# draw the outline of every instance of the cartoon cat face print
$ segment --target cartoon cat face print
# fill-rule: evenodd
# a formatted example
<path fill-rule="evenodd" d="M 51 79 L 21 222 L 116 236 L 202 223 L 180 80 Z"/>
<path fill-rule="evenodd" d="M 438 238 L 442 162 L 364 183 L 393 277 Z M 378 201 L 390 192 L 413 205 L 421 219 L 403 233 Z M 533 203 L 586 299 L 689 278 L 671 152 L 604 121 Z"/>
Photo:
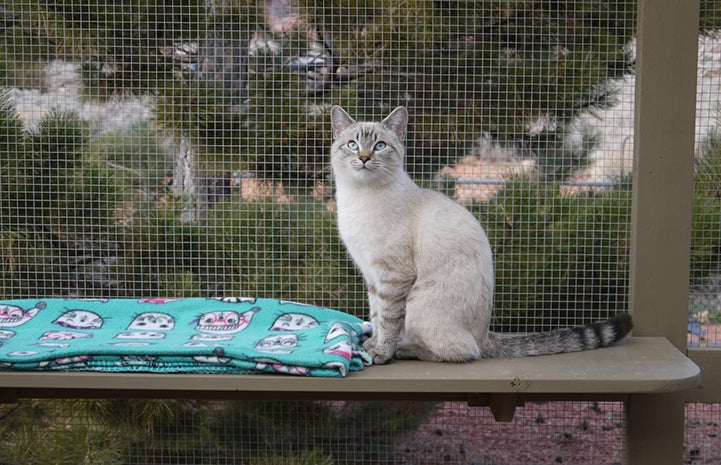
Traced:
<path fill-rule="evenodd" d="M 241 331 L 247 327 L 250 323 L 254 314 L 261 310 L 259 307 L 254 307 L 243 313 L 235 311 L 217 311 L 207 312 L 203 314 L 198 318 L 197 323 L 196 330 L 203 332 L 217 334 L 232 334 Z"/>
<path fill-rule="evenodd" d="M 326 336 L 325 341 L 326 343 L 333 339 L 342 336 L 357 336 L 357 333 L 348 329 L 344 324 L 340 323 L 334 323 L 329 331 Z"/>
<path fill-rule="evenodd" d="M 25 318 L 27 314 L 25 310 L 20 307 L 7 305 L 2 305 L 0 308 L 0 323 L 4 326 L 14 326 L 16 322 L 23 320 L 23 318 L 26 322 L 29 318 Z"/>
<path fill-rule="evenodd" d="M 4 304 L 0 304 L 0 327 L 17 327 L 27 322 L 35 316 L 42 309 L 46 307 L 45 302 L 39 302 L 32 308 L 26 310 L 17 306 Z"/>
<path fill-rule="evenodd" d="M 273 353 L 291 353 L 293 348 L 297 347 L 298 341 L 298 337 L 294 334 L 283 334 L 279 335 L 266 337 L 256 344 L 255 350 L 262 352 Z"/>
<path fill-rule="evenodd" d="M 52 323 L 69 328 L 76 329 L 100 329 L 104 322 L 103 318 L 94 312 L 78 309 L 68 310 Z"/>
<path fill-rule="evenodd" d="M 284 313 L 275 320 L 270 329 L 272 331 L 295 331 L 307 329 L 315 327 L 319 325 L 319 322 L 313 317 L 309 315 L 298 313 Z"/>
<path fill-rule="evenodd" d="M 343 340 L 325 349 L 323 352 L 327 354 L 339 355 L 348 360 L 352 359 L 352 354 L 353 350 L 350 341 Z"/>
<path fill-rule="evenodd" d="M 146 312 L 136 316 L 128 327 L 127 330 L 158 331 L 171 331 L 175 325 L 175 319 L 170 315 L 165 313 L 155 312 Z"/>

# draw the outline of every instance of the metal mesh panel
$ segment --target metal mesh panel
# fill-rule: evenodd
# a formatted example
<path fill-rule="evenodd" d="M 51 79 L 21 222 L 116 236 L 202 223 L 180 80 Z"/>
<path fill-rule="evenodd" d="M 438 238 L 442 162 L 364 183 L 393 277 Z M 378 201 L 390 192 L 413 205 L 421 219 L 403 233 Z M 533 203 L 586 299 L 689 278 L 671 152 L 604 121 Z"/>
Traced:
<path fill-rule="evenodd" d="M 559 4 L 476 2 L 354 2 L 269 0 L 262 2 L 126 2 L 121 5 L 68 0 L 41 4 L 15 0 L 4 8 L 5 153 L 3 160 L 3 296 L 167 296 L 248 295 L 294 299 L 365 315 L 366 305 L 362 280 L 345 252 L 335 229 L 333 184 L 328 167 L 330 105 L 341 104 L 357 119 L 379 119 L 401 104 L 410 111 L 407 169 L 421 185 L 444 191 L 469 207 L 485 225 L 496 253 L 498 329 L 535 330 L 584 322 L 612 315 L 627 306 L 629 187 L 631 165 L 634 3 L 616 2 L 612 10 L 594 1 Z"/>
<path fill-rule="evenodd" d="M 333 183 L 327 166 L 330 105 L 341 104 L 358 118 L 379 119 L 401 103 L 410 109 L 408 170 L 421 185 L 446 192 L 474 212 L 487 229 L 496 256 L 496 330 L 531 331 L 587 322 L 627 308 L 630 186 L 632 164 L 635 2 L 505 2 L 273 0 L 259 1 L 125 2 L 8 0 L 0 8 L 0 78 L 3 89 L 0 111 L 1 267 L 0 294 L 4 297 L 48 296 L 123 297 L 243 295 L 291 299 L 365 315 L 365 287 L 335 232 Z M 160 403 L 27 403 L 2 407 L 0 461 L 14 463 L 104 463 L 439 463 L 618 462 L 623 420 L 619 404 L 551 404 L 521 408 L 513 426 L 492 424 L 486 411 L 452 404 L 431 411 L 422 404 L 378 408 L 357 404 L 295 404 Z M 715 323 L 717 211 L 713 156 L 699 166 L 695 220 L 691 342 L 711 343 L 704 318 Z M 699 86 L 711 89 L 699 99 L 699 146 L 714 154 L 717 95 L 716 35 L 709 33 L 701 39 Z M 715 2 L 704 2 L 703 31 L 716 28 Z M 536 449 L 525 454 L 495 441 L 509 436 Z M 462 439 L 469 424 L 483 424 L 483 438 Z M 568 451 L 573 448 L 611 452 L 589 459 Z M 598 426 L 596 407 L 611 414 Z"/>
<path fill-rule="evenodd" d="M 624 433 L 622 405 L 617 403 L 563 403 L 531 404 L 519 409 L 513 423 L 496 423 L 488 409 L 456 403 L 439 404 L 356 402 L 237 402 L 109 401 L 26 401 L 3 412 L 3 445 L 0 454 L 3 463 L 38 463 L 60 465 L 80 463 L 173 464 L 435 464 L 519 464 L 537 463 L 604 464 L 619 463 L 622 453 L 620 440 Z M 7 427 L 20 418 L 35 429 L 19 428 L 7 433 Z"/>
<path fill-rule="evenodd" d="M 721 419 L 721 407 L 718 403 L 714 404 L 705 404 L 696 403 L 687 405 L 686 412 L 684 463 L 703 464 L 709 464 L 718 463 L 721 459 L 721 442 L 719 439 Z"/>
<path fill-rule="evenodd" d="M 696 119 L 696 171 L 694 181 L 693 235 L 690 289 L 689 346 L 696 347 L 718 347 L 721 337 L 719 311 L 719 294 L 718 253 L 714 244 L 718 242 L 719 226 L 718 190 L 719 176 L 719 138 L 718 131 L 719 117 L 721 58 L 721 38 L 713 26 L 719 17 L 716 4 L 702 4 L 701 34 L 699 38 Z"/>
<path fill-rule="evenodd" d="M 489 409 L 457 403 L 302 402 L 120 401 L 24 401 L 19 404 L 4 405 L 0 411 L 1 461 L 10 464 L 68 465 L 77 463 L 124 464 L 343 464 L 358 463 L 435 464 L 439 463 L 517 465 L 533 463 L 604 464 L 621 463 L 622 439 L 625 433 L 623 409 L 621 403 L 601 402 L 530 403 L 518 409 L 512 423 L 496 423 Z M 689 404 L 686 409 L 686 432 L 684 444 L 684 463 L 716 464 L 721 456 L 718 438 L 720 421 L 718 404 Z"/>
<path fill-rule="evenodd" d="M 719 7 L 718 2 L 701 2 L 701 22 L 698 49 L 696 108 L 695 155 L 696 165 L 694 177 L 690 284 L 689 306 L 688 347 L 717 348 L 721 340 L 719 294 L 718 251 L 715 245 L 721 231 L 719 219 L 718 186 L 721 174 L 719 159 L 719 105 L 721 94 L 719 77 L 721 73 L 721 40 L 718 33 Z M 685 431 L 686 435 L 684 461 L 688 463 L 717 463 L 721 457 L 718 438 L 719 428 L 719 404 L 699 404 L 687 405 Z"/>
<path fill-rule="evenodd" d="M 549 463 L 580 464 L 603 464 L 620 463 L 622 455 L 622 438 L 624 434 L 624 421 L 622 403 L 607 403 L 567 402 L 563 403 L 528 403 L 517 411 L 513 421 L 509 423 L 496 423 L 489 409 L 469 407 L 463 404 L 446 404 L 440 409 L 410 438 L 401 442 L 395 457 L 403 457 L 395 463 L 414 464 L 438 463 L 479 464 L 516 464 Z"/>

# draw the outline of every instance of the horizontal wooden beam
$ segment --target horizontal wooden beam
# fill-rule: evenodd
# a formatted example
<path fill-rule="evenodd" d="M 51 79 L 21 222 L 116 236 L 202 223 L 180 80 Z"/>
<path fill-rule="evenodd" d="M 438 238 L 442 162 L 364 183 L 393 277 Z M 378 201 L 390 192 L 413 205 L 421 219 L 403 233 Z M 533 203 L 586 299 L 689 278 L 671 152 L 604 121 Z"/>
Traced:
<path fill-rule="evenodd" d="M 52 398 L 137 397 L 242 399 L 246 398 L 290 399 L 308 398 L 327 399 L 435 399 L 439 400 L 478 399 L 490 405 L 490 398 L 477 396 L 485 394 L 514 394 L 520 396 L 551 395 L 563 398 L 578 395 L 593 395 L 598 398 L 633 393 L 656 393 L 686 391 L 699 385 L 699 368 L 664 338 L 650 337 L 646 338 L 632 337 L 612 347 L 576 353 L 513 359 L 492 359 L 463 364 L 436 363 L 416 361 L 395 361 L 387 365 L 368 367 L 345 378 L 324 378 L 281 375 L 222 375 L 74 372 L 0 372 L 0 398 L 7 402 L 22 398 Z"/>

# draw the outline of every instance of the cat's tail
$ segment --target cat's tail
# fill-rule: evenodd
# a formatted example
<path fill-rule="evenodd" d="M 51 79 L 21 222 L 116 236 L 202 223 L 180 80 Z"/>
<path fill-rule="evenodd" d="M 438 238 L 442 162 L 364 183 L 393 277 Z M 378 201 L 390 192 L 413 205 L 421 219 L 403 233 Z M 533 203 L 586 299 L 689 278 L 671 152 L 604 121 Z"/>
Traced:
<path fill-rule="evenodd" d="M 560 329 L 547 332 L 524 334 L 512 334 L 490 333 L 489 344 L 483 351 L 483 358 L 511 358 L 583 351 L 609 346 L 622 339 L 629 334 L 633 326 L 632 316 L 628 313 L 623 313 L 611 319 L 582 326 Z"/>

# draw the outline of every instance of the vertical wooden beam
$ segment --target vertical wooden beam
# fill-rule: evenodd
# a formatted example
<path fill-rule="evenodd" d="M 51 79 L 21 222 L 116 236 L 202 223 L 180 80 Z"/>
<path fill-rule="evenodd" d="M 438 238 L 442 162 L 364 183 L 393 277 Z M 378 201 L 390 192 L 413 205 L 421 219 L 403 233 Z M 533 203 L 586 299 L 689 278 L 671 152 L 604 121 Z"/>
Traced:
<path fill-rule="evenodd" d="M 682 351 L 686 351 L 686 329 L 690 246 L 697 53 L 697 41 L 699 22 L 699 6 L 697 1 L 681 0 L 639 0 L 638 9 L 636 96 L 634 149 L 635 160 L 632 220 L 630 303 L 635 322 L 634 335 L 639 336 L 665 336 Z M 631 395 L 626 404 L 627 429 L 624 460 L 627 465 L 669 465 L 682 463 L 684 426 L 684 395 Z"/>
<path fill-rule="evenodd" d="M 637 63 L 634 148 L 635 152 L 634 186 L 632 215 L 630 305 L 636 324 L 634 334 L 638 336 L 665 336 L 682 351 L 686 349 L 692 186 L 693 171 L 697 40 L 699 25 L 698 2 L 686 0 L 638 0 Z"/>
<path fill-rule="evenodd" d="M 683 463 L 684 415 L 684 408 L 685 402 L 683 393 L 657 394 L 631 395 L 626 404 L 625 414 L 626 418 L 626 441 L 624 445 L 624 465 L 678 465 Z"/>

